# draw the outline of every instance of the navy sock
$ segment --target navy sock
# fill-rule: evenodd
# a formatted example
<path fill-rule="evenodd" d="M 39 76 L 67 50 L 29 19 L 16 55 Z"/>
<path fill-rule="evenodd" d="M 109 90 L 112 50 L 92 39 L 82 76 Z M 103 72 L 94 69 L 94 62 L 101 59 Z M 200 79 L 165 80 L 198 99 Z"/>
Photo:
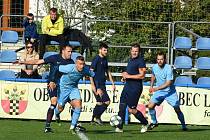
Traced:
<path fill-rule="evenodd" d="M 186 126 L 184 116 L 182 112 L 181 111 L 177 113 L 178 119 L 180 120 L 182 127 L 182 128 L 186 128 Z"/>
<path fill-rule="evenodd" d="M 56 106 L 56 105 L 51 104 L 48 110 L 47 115 L 46 123 L 46 127 L 50 127 L 50 123 L 52 122 L 52 118 L 54 114 L 54 110 Z"/>
<path fill-rule="evenodd" d="M 133 115 L 137 118 L 135 119 L 138 119 L 142 124 L 147 125 L 148 123 L 148 122 L 141 112 L 137 110 L 137 113 Z"/>
<path fill-rule="evenodd" d="M 116 126 L 121 129 L 123 128 L 123 125 L 125 121 L 125 116 L 126 106 L 128 106 L 124 103 L 120 103 L 119 107 L 119 111 L 118 114 L 121 118 L 122 119 L 122 123 L 120 125 Z"/>
<path fill-rule="evenodd" d="M 100 107 L 100 105 L 96 105 L 93 111 L 93 118 L 91 119 L 94 119 L 94 117 L 99 117 Z"/>
<path fill-rule="evenodd" d="M 108 105 L 107 104 L 103 104 L 99 106 L 98 118 L 100 118 L 104 111 L 107 109 Z"/>

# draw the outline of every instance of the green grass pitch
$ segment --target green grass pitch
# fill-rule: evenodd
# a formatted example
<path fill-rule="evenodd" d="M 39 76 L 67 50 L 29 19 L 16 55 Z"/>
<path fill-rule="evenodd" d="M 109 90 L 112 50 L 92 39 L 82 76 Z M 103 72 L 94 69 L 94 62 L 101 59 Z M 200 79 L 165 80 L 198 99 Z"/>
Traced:
<path fill-rule="evenodd" d="M 143 134 L 140 133 L 140 124 L 130 124 L 124 126 L 124 133 L 114 133 L 112 128 L 107 122 L 104 126 L 91 125 L 88 123 L 81 123 L 87 130 L 85 134 L 89 140 L 210 140 L 210 126 L 204 126 L 188 125 L 189 131 L 184 132 L 180 129 L 180 125 L 169 125 L 161 124 L 156 128 Z M 69 128 L 69 122 L 62 122 L 62 126 L 58 126 L 55 122 L 52 123 L 52 127 L 55 133 L 43 133 L 44 127 L 44 121 L 28 120 L 24 120 L 4 119 L 0 119 L 0 140 L 80 140 L 81 138 L 68 132 Z"/>

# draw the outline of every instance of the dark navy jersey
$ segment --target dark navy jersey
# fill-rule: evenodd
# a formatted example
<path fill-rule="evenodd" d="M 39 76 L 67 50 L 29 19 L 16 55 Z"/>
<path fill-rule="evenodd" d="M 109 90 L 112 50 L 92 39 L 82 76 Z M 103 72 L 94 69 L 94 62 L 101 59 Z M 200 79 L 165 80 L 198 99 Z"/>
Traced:
<path fill-rule="evenodd" d="M 95 73 L 94 80 L 95 81 L 96 81 L 102 84 L 106 82 L 106 77 L 105 73 L 108 73 L 108 62 L 106 57 L 101 57 L 98 55 L 92 60 L 91 69 L 93 69 L 94 73 Z"/>
<path fill-rule="evenodd" d="M 65 59 L 59 54 L 54 54 L 56 55 L 52 55 L 44 59 L 45 64 L 46 63 L 49 63 L 50 64 L 50 68 L 49 79 L 47 80 L 52 81 L 58 83 L 62 74 L 58 71 L 58 66 L 61 65 L 74 64 L 74 62 L 71 58 L 69 59 Z"/>
<path fill-rule="evenodd" d="M 146 68 L 146 66 L 145 62 L 143 58 L 139 56 L 140 57 L 132 58 L 128 61 L 128 64 L 126 68 L 126 72 L 131 75 L 134 75 L 139 74 L 139 68 Z M 142 85 L 142 79 L 137 79 L 139 80 L 135 79 L 126 79 L 126 84 L 137 84 L 136 86 Z"/>

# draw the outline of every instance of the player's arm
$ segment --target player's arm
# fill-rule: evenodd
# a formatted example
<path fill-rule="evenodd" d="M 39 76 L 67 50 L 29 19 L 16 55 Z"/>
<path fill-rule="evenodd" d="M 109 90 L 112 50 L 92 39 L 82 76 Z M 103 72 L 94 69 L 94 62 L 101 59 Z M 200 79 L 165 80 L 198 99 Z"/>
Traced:
<path fill-rule="evenodd" d="M 139 74 L 133 75 L 129 74 L 126 72 L 124 72 L 122 73 L 123 79 L 136 79 L 136 80 L 140 79 L 144 79 L 146 74 L 146 68 L 139 68 Z"/>
<path fill-rule="evenodd" d="M 150 87 L 153 87 L 154 85 L 155 79 L 156 79 L 154 75 L 152 74 L 151 74 Z"/>
<path fill-rule="evenodd" d="M 98 93 L 96 91 L 96 87 L 95 86 L 93 77 L 95 76 L 95 72 L 94 74 L 93 69 L 89 69 L 86 65 L 83 70 L 84 74 L 84 76 L 89 76 L 90 81 L 92 90 L 94 93 L 94 94 Z"/>
<path fill-rule="evenodd" d="M 55 84 L 56 80 L 56 76 L 59 71 L 58 68 L 59 70 L 59 65 L 57 65 L 53 67 L 52 66 L 51 73 L 48 80 L 49 80 L 48 87 L 49 89 L 53 91 L 56 87 L 56 82 Z"/>
<path fill-rule="evenodd" d="M 94 82 L 93 77 L 89 77 L 90 79 L 91 87 L 94 94 L 98 93 L 96 92 L 96 88 Z"/>
<path fill-rule="evenodd" d="M 45 63 L 44 59 L 37 59 L 35 60 L 24 61 L 20 61 L 17 63 L 22 64 L 33 65 L 37 65 Z"/>
<path fill-rule="evenodd" d="M 111 72 L 108 70 L 107 73 L 108 76 L 110 81 L 111 81 L 113 90 L 114 92 L 116 88 L 114 82 Z"/>
<path fill-rule="evenodd" d="M 167 81 L 163 84 L 153 89 L 155 89 L 155 91 L 167 88 L 168 87 L 173 83 L 172 80 L 169 80 Z"/>

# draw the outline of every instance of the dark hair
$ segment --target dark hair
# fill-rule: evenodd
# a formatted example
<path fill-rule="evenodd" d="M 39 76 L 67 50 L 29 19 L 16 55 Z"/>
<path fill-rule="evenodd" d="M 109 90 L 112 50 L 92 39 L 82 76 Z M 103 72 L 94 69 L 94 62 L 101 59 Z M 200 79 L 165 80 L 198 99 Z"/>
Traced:
<path fill-rule="evenodd" d="M 99 49 L 105 48 L 108 49 L 108 45 L 106 43 L 102 42 L 100 42 Z"/>
<path fill-rule="evenodd" d="M 163 56 L 165 60 L 166 58 L 166 54 L 162 52 L 158 52 L 157 55 L 158 56 Z"/>
<path fill-rule="evenodd" d="M 134 43 L 131 45 L 131 49 L 134 48 L 138 48 L 140 52 L 140 48 L 141 48 L 139 43 Z"/>
<path fill-rule="evenodd" d="M 60 48 L 60 54 L 63 52 L 61 51 L 67 48 L 65 47 L 69 47 L 73 49 L 73 47 L 71 45 L 67 44 L 66 45 L 62 45 Z"/>
<path fill-rule="evenodd" d="M 84 57 L 82 56 L 78 56 L 77 55 L 76 60 L 85 61 Z"/>
<path fill-rule="evenodd" d="M 50 7 L 50 11 L 54 12 L 52 13 L 57 13 L 57 8 L 53 8 L 55 7 L 51 8 Z"/>
<path fill-rule="evenodd" d="M 31 13 L 28 13 L 27 16 L 33 17 L 35 16 Z"/>

